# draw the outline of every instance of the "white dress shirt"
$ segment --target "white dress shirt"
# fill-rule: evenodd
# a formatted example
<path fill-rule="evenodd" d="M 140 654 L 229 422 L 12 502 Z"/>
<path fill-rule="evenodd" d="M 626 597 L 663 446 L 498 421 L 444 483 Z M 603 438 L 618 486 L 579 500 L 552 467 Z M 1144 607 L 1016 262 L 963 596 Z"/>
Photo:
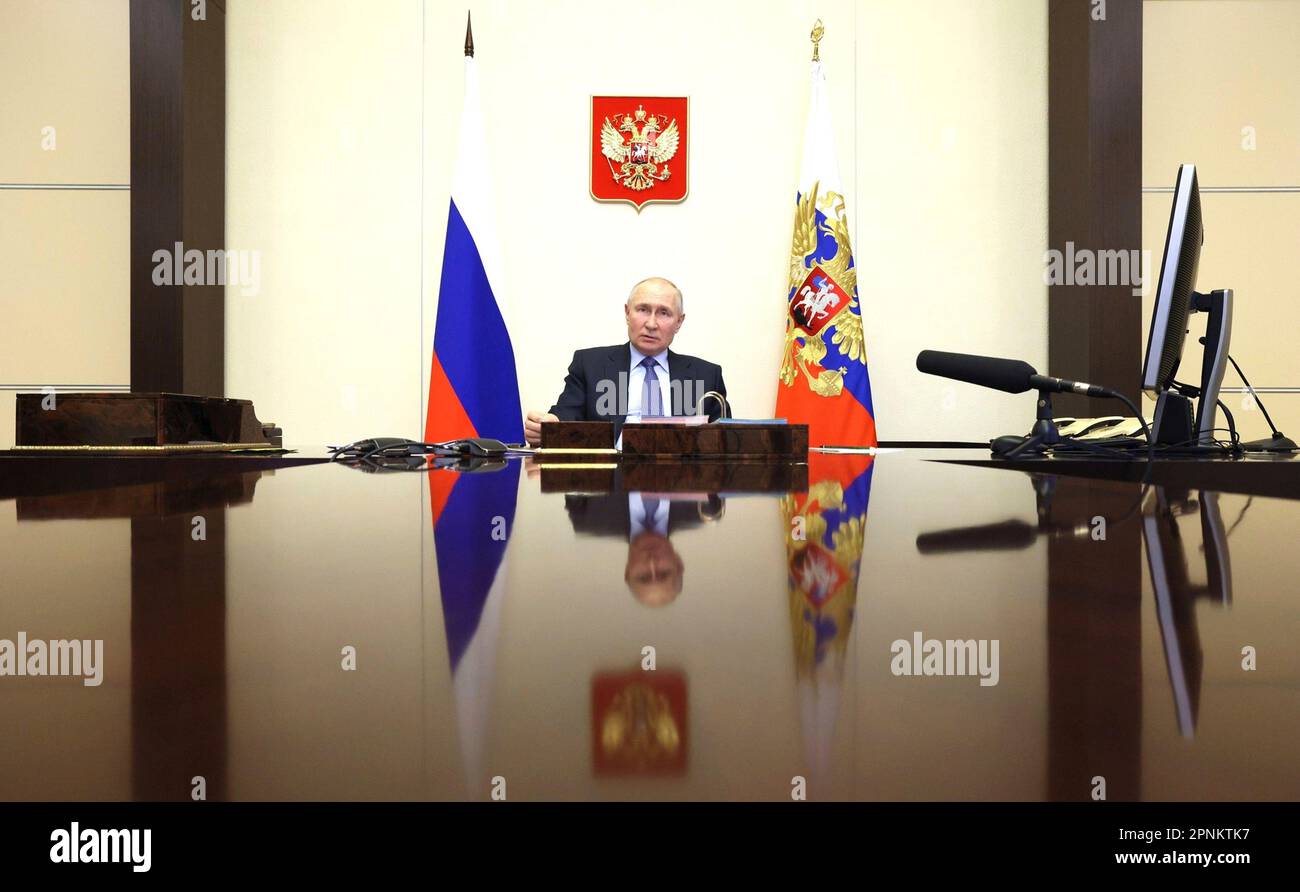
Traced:
<path fill-rule="evenodd" d="M 638 350 L 635 346 L 629 343 L 631 366 L 628 380 L 626 421 L 635 422 L 642 418 L 642 395 L 645 379 L 646 370 L 641 364 L 647 355 Z M 655 362 L 654 370 L 660 386 L 661 402 L 665 415 L 672 415 L 671 389 L 667 355 L 667 348 L 652 357 Z M 621 450 L 621 431 L 615 448 Z"/>
<path fill-rule="evenodd" d="M 627 420 L 634 421 L 639 420 L 642 414 L 641 406 L 646 369 L 640 364 L 647 356 L 630 343 L 631 365 L 628 382 L 628 409 Z M 661 403 L 664 415 L 672 415 L 671 389 L 666 349 L 651 357 L 655 360 L 655 372 L 660 385 Z"/>
<path fill-rule="evenodd" d="M 628 494 L 630 527 L 629 534 L 629 541 L 633 541 L 643 533 L 652 532 L 664 537 L 668 536 L 668 520 L 670 505 L 669 499 L 656 499 L 657 506 L 652 515 L 647 509 L 643 496 L 639 491 Z"/>

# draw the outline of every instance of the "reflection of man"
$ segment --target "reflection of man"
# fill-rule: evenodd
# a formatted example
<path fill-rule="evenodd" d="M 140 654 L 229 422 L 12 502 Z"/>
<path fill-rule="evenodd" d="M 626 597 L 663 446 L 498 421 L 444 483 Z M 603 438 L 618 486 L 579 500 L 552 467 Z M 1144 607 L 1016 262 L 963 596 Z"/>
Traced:
<path fill-rule="evenodd" d="M 681 292 L 671 281 L 656 277 L 641 281 L 632 290 L 624 306 L 629 342 L 620 345 L 577 350 L 570 365 L 560 397 L 548 413 L 529 411 L 525 423 L 526 442 L 536 446 L 540 441 L 542 423 L 549 421 L 613 421 L 617 438 L 625 421 L 653 415 L 693 415 L 701 396 L 712 390 L 726 397 L 721 367 L 702 359 L 673 352 L 669 348 L 685 319 Z M 715 421 L 722 411 L 717 399 L 709 399 L 702 408 Z"/>
<path fill-rule="evenodd" d="M 669 604 L 681 593 L 684 577 L 684 563 L 666 535 L 653 532 L 643 532 L 630 541 L 624 579 L 629 589 L 637 600 L 647 606 L 657 607 Z"/>
<path fill-rule="evenodd" d="M 649 494 L 620 492 L 599 496 L 566 496 L 566 509 L 576 533 L 625 537 L 628 542 L 628 554 L 624 580 L 635 599 L 648 606 L 663 606 L 674 601 L 682 589 L 684 574 L 683 561 L 672 545 L 669 536 L 673 531 L 699 525 L 708 516 L 717 516 L 722 501 L 716 496 L 711 496 L 707 505 L 694 501 L 672 501 Z"/>

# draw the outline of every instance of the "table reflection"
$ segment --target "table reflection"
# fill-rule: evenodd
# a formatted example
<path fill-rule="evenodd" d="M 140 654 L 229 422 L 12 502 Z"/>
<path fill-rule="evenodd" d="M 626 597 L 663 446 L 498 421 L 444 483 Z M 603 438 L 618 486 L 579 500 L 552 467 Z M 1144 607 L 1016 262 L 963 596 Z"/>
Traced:
<path fill-rule="evenodd" d="M 227 773 L 226 604 L 227 508 L 252 504 L 258 483 L 274 470 L 231 471 L 192 478 L 183 476 L 137 484 L 19 496 L 15 505 L 18 522 L 41 521 L 130 519 L 130 660 L 131 796 L 140 800 L 189 800 L 199 784 L 206 799 L 226 799 Z"/>
<path fill-rule="evenodd" d="M 1194 604 L 1201 598 L 1226 610 L 1232 603 L 1231 559 L 1217 491 L 1200 491 L 1194 499 L 1187 489 L 1158 486 L 1135 488 L 1130 506 L 1112 517 L 1071 500 L 1055 511 L 1053 498 L 1060 481 L 1054 475 L 1028 474 L 1035 496 L 1036 523 L 1013 518 L 977 525 L 927 531 L 916 536 L 916 550 L 923 555 L 1029 549 L 1041 536 L 1051 539 L 1058 547 L 1054 555 L 1059 579 L 1086 560 L 1097 562 L 1094 571 L 1085 575 L 1094 596 L 1104 598 L 1133 584 L 1115 569 L 1128 566 L 1127 560 L 1118 565 L 1099 560 L 1091 545 L 1117 535 L 1121 544 L 1131 539 L 1140 509 L 1140 531 L 1179 731 L 1186 738 L 1194 737 L 1202 681 L 1203 657 Z M 1190 581 L 1184 540 L 1177 518 L 1195 514 L 1198 518 L 1206 584 L 1197 586 Z M 1123 642 L 1132 642 L 1139 630 L 1109 629 Z M 1115 615 L 1133 625 L 1139 618 L 1125 610 Z M 1140 700 L 1135 698 L 1125 715 L 1140 715 Z M 1119 726 L 1133 736 L 1138 731 L 1133 722 Z M 1088 485 L 1073 479 L 1065 485 L 1077 490 Z"/>
<path fill-rule="evenodd" d="M 126 787 L 103 786 L 101 796 L 185 800 L 201 775 L 209 798 L 485 798 L 495 777 L 507 778 L 515 798 L 788 798 L 792 778 L 805 778 L 810 798 L 1087 798 L 1091 779 L 1104 776 L 1109 800 L 1216 795 L 1257 798 L 1294 792 L 1296 778 L 1260 773 L 1296 734 L 1294 658 L 1284 643 L 1296 609 L 1282 594 L 1299 567 L 1276 533 L 1294 520 L 1296 502 L 1080 478 L 965 468 L 902 456 L 813 455 L 804 466 L 538 465 L 520 460 L 232 471 L 122 485 L 24 490 L 11 504 L 23 547 L 5 554 L 26 588 L 8 589 L 0 605 L 7 628 L 57 637 L 40 561 L 57 551 L 90 569 L 93 556 L 64 546 L 96 525 L 124 524 L 130 598 L 98 626 L 110 668 L 104 692 L 127 679 Z M 959 678 L 901 678 L 890 672 L 890 641 L 913 637 L 1001 639 L 1001 678 L 986 688 Z M 49 729 L 57 749 L 104 723 L 112 694 L 77 691 L 30 699 L 31 681 L 0 680 L 14 720 Z M 52 782 L 46 752 L 18 745 L 4 774 L 10 788 L 76 797 Z M 1245 674 L 1233 656 L 1246 644 L 1268 651 L 1270 674 Z M 94 603 L 89 575 L 62 590 L 71 603 Z M 338 671 L 340 645 L 357 645 L 360 673 Z M 120 767 L 110 745 L 89 769 L 110 778 Z"/>

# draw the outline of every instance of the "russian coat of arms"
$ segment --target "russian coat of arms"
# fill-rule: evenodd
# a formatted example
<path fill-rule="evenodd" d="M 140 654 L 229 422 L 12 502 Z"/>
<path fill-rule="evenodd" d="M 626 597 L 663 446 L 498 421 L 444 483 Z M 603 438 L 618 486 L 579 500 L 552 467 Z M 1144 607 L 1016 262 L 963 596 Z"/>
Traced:
<path fill-rule="evenodd" d="M 688 99 L 684 97 L 600 97 L 592 97 L 592 156 L 590 193 L 598 201 L 628 202 L 639 208 L 653 202 L 677 202 L 685 199 L 688 189 L 686 140 L 688 121 Z"/>

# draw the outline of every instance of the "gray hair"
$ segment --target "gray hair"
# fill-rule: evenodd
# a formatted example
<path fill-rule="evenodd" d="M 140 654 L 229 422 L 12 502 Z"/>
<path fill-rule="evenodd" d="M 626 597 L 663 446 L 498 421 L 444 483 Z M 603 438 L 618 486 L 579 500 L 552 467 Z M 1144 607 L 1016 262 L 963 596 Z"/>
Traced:
<path fill-rule="evenodd" d="M 625 305 L 629 304 L 638 289 L 643 285 L 651 283 L 665 285 L 671 288 L 675 293 L 677 298 L 678 310 L 679 315 L 684 315 L 684 299 L 681 290 L 672 282 L 663 277 L 653 276 L 644 279 L 636 283 L 631 289 L 625 302 Z"/>

